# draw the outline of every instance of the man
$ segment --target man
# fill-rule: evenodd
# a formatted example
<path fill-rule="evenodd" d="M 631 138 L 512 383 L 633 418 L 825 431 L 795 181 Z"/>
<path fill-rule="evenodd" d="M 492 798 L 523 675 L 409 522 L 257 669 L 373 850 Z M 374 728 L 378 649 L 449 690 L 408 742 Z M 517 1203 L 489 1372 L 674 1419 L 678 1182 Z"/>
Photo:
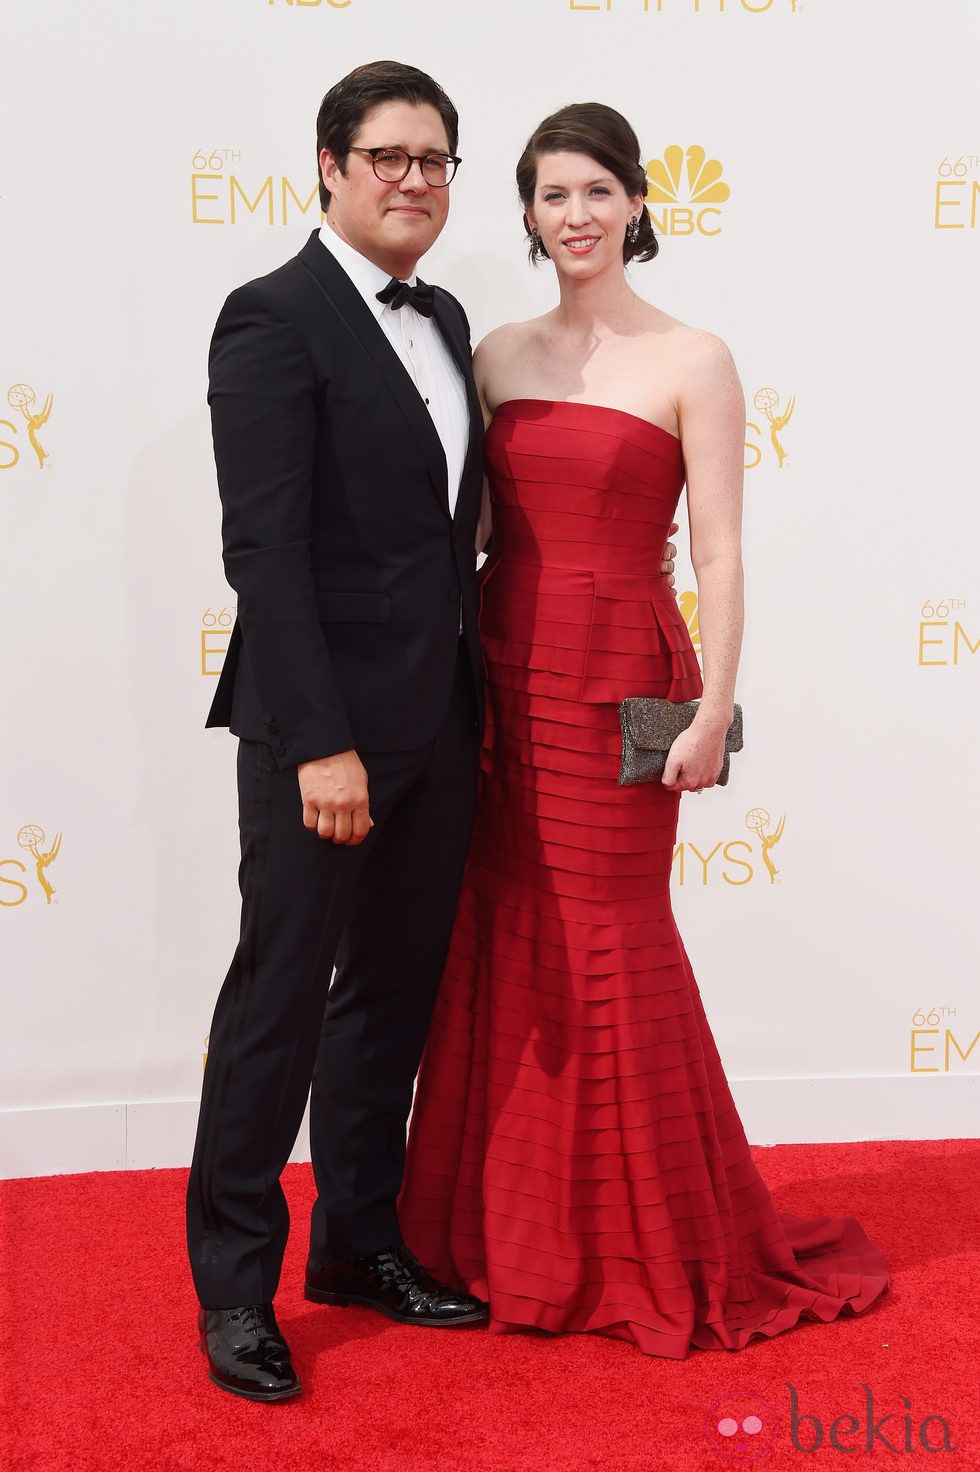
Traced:
<path fill-rule="evenodd" d="M 437 238 L 447 218 L 459 119 L 450 100 L 430 76 L 397 62 L 360 66 L 327 93 L 318 115 L 317 142 L 325 225 L 286 266 L 230 295 L 211 342 L 209 398 L 223 519 L 224 568 L 238 596 L 238 618 L 208 724 L 229 726 L 239 738 L 242 921 L 240 942 L 217 1002 L 188 1193 L 188 1243 L 211 1379 L 225 1390 L 257 1400 L 281 1400 L 301 1390 L 272 1308 L 289 1224 L 279 1178 L 296 1136 L 312 1081 L 310 1132 L 316 1186 L 305 1292 L 313 1302 L 370 1304 L 396 1320 L 433 1325 L 478 1323 L 488 1313 L 481 1301 L 437 1284 L 402 1245 L 396 1212 L 413 1084 L 448 943 L 473 811 L 482 672 L 476 628 L 475 536 L 482 479 L 482 415 L 471 375 L 466 317 L 451 295 L 416 282 L 416 264 Z"/>

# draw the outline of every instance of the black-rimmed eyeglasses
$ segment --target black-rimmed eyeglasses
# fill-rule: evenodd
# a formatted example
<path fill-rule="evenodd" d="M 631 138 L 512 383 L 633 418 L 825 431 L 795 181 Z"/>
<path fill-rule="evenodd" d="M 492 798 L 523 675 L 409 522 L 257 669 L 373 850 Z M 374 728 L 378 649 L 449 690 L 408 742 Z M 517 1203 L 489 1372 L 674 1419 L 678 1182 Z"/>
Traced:
<path fill-rule="evenodd" d="M 387 147 L 366 148 L 352 145 L 349 151 L 360 152 L 370 157 L 375 175 L 384 182 L 401 182 L 409 173 L 413 163 L 418 163 L 424 180 L 431 186 L 443 187 L 451 182 L 461 161 L 459 157 L 435 152 L 420 156 L 412 155 L 402 149 Z"/>

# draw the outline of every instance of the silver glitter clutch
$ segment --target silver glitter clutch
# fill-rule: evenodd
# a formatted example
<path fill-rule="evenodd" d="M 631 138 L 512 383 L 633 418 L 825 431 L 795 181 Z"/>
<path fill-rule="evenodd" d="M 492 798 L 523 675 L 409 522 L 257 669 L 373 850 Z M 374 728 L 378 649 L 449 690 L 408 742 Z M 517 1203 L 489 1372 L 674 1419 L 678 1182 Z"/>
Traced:
<path fill-rule="evenodd" d="M 655 781 L 662 778 L 670 748 L 676 738 L 691 725 L 698 708 L 699 701 L 674 702 L 656 697 L 633 697 L 622 700 L 619 707 L 623 746 L 619 785 L 624 786 Z M 743 745 L 742 708 L 736 703 L 732 722 L 726 734 L 724 762 L 716 785 L 726 785 L 729 777 L 730 753 L 740 751 Z"/>

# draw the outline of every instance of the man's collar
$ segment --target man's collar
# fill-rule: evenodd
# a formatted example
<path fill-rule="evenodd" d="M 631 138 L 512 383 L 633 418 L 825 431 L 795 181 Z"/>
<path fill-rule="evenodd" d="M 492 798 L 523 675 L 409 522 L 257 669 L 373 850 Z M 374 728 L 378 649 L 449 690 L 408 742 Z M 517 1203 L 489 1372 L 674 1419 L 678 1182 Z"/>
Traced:
<path fill-rule="evenodd" d="M 377 293 L 386 287 L 391 278 L 390 274 L 370 261 L 345 241 L 325 221 L 318 232 L 321 243 L 330 252 L 347 275 L 376 318 L 380 318 L 385 309 L 385 304 L 377 300 Z M 417 283 L 414 271 L 408 282 L 413 286 Z"/>

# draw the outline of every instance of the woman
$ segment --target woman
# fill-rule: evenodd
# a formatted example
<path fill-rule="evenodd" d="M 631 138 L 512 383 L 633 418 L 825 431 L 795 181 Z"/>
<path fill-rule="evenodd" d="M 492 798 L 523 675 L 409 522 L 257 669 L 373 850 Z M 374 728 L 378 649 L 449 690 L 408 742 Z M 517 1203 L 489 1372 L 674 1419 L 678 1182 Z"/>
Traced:
<path fill-rule="evenodd" d="M 711 787 L 719 774 L 731 714 L 743 616 L 739 533 L 745 405 L 730 353 L 718 339 L 683 325 L 632 293 L 623 263 L 656 255 L 636 135 L 618 112 L 584 103 L 554 113 L 532 135 L 516 170 L 533 257 L 554 261 L 561 299 L 544 317 L 498 329 L 479 348 L 474 367 L 491 420 L 488 447 L 494 542 L 484 582 L 482 623 L 491 711 L 483 750 L 481 801 L 450 953 L 420 1078 L 400 1218 L 407 1243 L 439 1275 L 455 1277 L 491 1305 L 491 1328 L 595 1331 L 630 1340 L 647 1353 L 683 1358 L 692 1346 L 732 1349 L 797 1322 L 866 1308 L 887 1286 L 887 1269 L 854 1221 L 806 1223 L 778 1215 L 751 1159 L 670 909 L 669 880 L 680 792 Z M 701 694 L 701 678 L 686 627 L 657 564 L 685 480 L 699 607 L 705 684 L 698 715 L 670 751 L 662 783 L 619 788 L 619 701 L 628 695 L 659 695 L 682 701 Z"/>

